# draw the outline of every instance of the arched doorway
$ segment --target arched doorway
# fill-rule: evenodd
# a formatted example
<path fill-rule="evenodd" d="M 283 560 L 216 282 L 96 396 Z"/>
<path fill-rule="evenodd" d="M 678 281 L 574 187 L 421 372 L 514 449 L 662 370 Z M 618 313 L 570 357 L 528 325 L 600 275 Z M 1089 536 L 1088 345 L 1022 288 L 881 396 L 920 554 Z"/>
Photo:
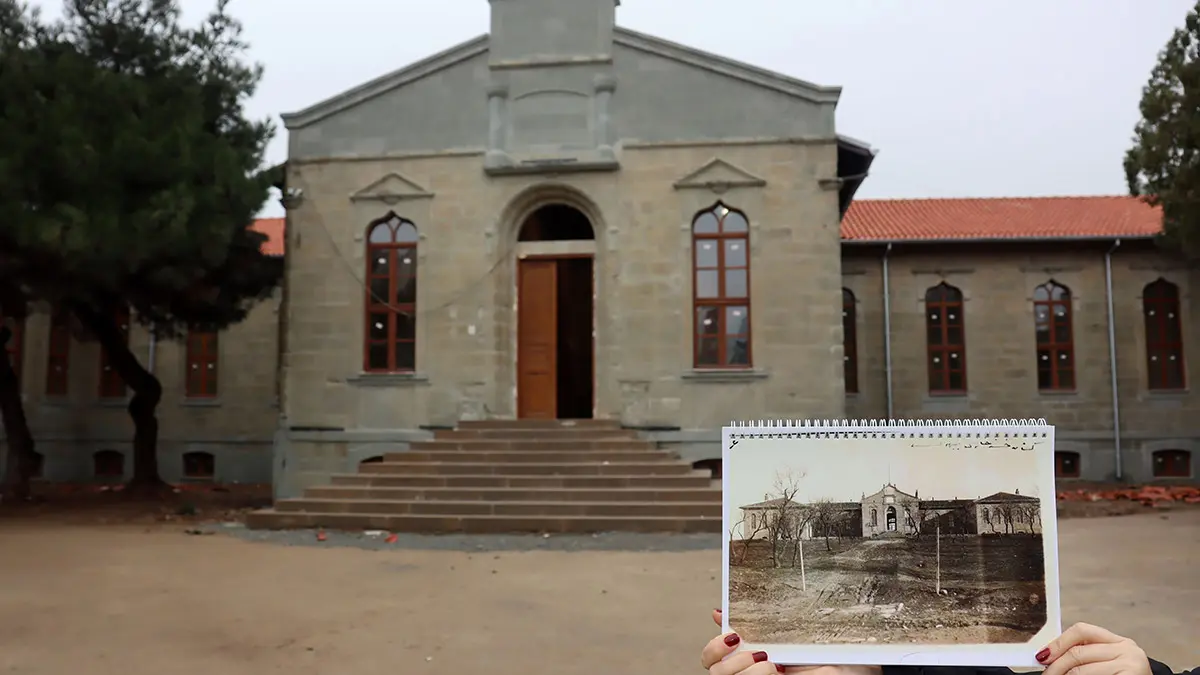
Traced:
<path fill-rule="evenodd" d="M 894 532 L 897 528 L 897 513 L 895 507 L 889 506 L 886 511 L 886 530 L 889 532 Z"/>
<path fill-rule="evenodd" d="M 520 255 L 517 272 L 517 383 L 518 417 L 530 419 L 585 419 L 594 416 L 594 259 L 592 253 L 569 252 L 570 246 L 559 251 Z M 576 208 L 563 204 L 549 204 L 536 209 L 521 223 L 519 243 L 594 241 L 594 230 L 587 216 Z"/>

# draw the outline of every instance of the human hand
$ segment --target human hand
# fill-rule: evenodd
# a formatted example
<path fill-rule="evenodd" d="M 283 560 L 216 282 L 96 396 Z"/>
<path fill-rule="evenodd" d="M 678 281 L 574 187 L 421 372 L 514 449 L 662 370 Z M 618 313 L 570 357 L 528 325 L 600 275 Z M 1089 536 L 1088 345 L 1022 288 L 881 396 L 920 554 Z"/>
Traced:
<path fill-rule="evenodd" d="M 1069 628 L 1036 655 L 1037 661 L 1047 666 L 1043 675 L 1151 675 L 1151 668 L 1146 653 L 1132 640 L 1115 634 L 1105 629 L 1090 624 L 1078 623 Z"/>
<path fill-rule="evenodd" d="M 727 633 L 715 637 L 707 644 L 702 652 L 701 664 L 712 675 L 768 675 L 772 672 L 794 674 L 803 673 L 807 675 L 881 675 L 882 669 L 878 666 L 844 666 L 824 665 L 784 666 L 770 662 L 765 652 L 743 652 L 726 659 L 740 644 L 740 637 L 735 633 Z M 722 611 L 714 608 L 711 616 L 719 628 L 722 623 Z"/>

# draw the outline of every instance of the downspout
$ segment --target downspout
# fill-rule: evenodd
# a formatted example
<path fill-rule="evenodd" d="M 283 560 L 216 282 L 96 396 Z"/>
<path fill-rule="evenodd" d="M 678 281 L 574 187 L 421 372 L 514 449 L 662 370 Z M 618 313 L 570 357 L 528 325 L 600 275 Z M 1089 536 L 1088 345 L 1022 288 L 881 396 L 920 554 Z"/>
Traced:
<path fill-rule="evenodd" d="M 1113 246 L 1105 253 L 1105 275 L 1107 310 L 1107 323 L 1111 380 L 1115 478 L 1120 481 L 1123 477 L 1123 464 L 1121 439 L 1119 391 L 1118 384 L 1115 330 L 1115 322 L 1112 275 L 1112 254 L 1121 244 L 1121 239 L 1115 239 Z"/>
<path fill-rule="evenodd" d="M 150 332 L 148 347 L 147 369 L 151 375 L 155 375 L 157 344 L 157 337 L 155 331 Z"/>
<path fill-rule="evenodd" d="M 893 244 L 889 242 L 882 259 L 883 311 L 883 318 L 885 369 L 886 386 L 885 390 L 887 409 L 887 420 L 893 420 L 894 413 L 891 335 L 889 257 Z"/>

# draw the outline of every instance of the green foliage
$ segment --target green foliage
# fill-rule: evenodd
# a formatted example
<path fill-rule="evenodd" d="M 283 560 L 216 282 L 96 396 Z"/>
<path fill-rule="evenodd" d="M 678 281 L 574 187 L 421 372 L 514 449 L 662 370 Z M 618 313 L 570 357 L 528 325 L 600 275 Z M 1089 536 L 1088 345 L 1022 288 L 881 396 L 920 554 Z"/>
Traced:
<path fill-rule="evenodd" d="M 200 27 L 183 27 L 177 0 L 67 0 L 63 20 L 49 23 L 13 0 L 0 0 L 0 77 L 4 114 L 0 116 L 0 265 L 41 297 L 107 307 L 129 303 L 139 321 L 166 336 L 177 334 L 188 325 L 216 329 L 241 320 L 254 302 L 267 296 L 278 283 L 282 264 L 259 253 L 264 236 L 247 229 L 269 194 L 273 176 L 262 168 L 265 149 L 274 131 L 270 122 L 247 120 L 243 109 L 261 77 L 261 67 L 244 63 L 240 24 L 227 14 L 224 0 Z"/>
<path fill-rule="evenodd" d="M 1130 193 L 1162 208 L 1164 219 L 1164 243 L 1193 260 L 1200 259 L 1200 57 L 1200 2 L 1187 16 L 1184 26 L 1176 30 L 1162 51 L 1148 83 L 1144 88 L 1140 106 L 1142 119 L 1136 126 L 1133 146 L 1126 154 L 1124 166 Z"/>

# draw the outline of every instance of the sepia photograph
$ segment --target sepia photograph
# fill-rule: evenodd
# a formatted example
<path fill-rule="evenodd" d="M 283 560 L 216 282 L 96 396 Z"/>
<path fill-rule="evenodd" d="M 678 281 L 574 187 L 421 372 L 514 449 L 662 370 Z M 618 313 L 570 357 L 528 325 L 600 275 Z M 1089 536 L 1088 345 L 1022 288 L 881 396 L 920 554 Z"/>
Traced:
<path fill-rule="evenodd" d="M 1053 440 L 889 438 L 751 438 L 742 439 L 730 450 L 724 467 L 728 625 L 749 643 L 781 645 L 1026 645 L 1058 621 L 1053 476 L 1049 469 Z"/>

